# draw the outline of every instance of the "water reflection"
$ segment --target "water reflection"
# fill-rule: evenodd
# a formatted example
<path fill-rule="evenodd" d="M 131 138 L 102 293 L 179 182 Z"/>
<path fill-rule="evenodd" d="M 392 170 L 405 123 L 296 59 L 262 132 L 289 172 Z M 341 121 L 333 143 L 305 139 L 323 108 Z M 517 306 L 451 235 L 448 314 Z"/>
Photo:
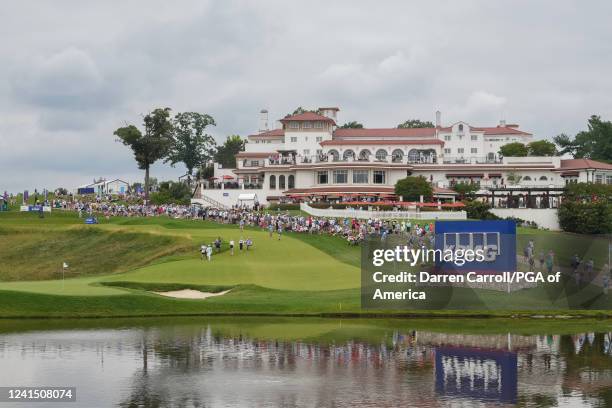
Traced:
<path fill-rule="evenodd" d="M 312 340 L 284 341 L 220 330 L 213 324 L 152 327 L 143 328 L 42 331 L 0 335 L 0 385 L 77 385 L 78 406 L 96 407 L 113 406 L 135 407 L 190 406 L 323 406 L 346 407 L 412 406 L 427 407 L 450 406 L 612 406 L 612 333 L 577 333 L 573 335 L 463 334 L 388 328 L 371 334 L 365 326 L 360 329 L 342 327 L 314 336 Z"/>

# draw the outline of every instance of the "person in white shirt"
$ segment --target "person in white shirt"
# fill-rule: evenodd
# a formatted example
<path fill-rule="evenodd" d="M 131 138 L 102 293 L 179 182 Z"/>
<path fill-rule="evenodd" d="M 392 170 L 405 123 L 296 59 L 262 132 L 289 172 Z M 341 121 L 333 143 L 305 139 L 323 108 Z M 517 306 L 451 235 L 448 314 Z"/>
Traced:
<path fill-rule="evenodd" d="M 203 244 L 200 249 L 201 255 L 201 260 L 204 260 L 204 258 L 206 255 L 207 249 L 205 245 Z"/>
<path fill-rule="evenodd" d="M 230 251 L 231 255 L 234 255 L 234 244 L 235 246 L 234 240 L 230 240 L 229 244 L 230 248 Z"/>
<path fill-rule="evenodd" d="M 212 245 L 208 245 L 206 249 L 206 254 L 208 261 L 211 261 L 213 249 L 212 250 Z"/>

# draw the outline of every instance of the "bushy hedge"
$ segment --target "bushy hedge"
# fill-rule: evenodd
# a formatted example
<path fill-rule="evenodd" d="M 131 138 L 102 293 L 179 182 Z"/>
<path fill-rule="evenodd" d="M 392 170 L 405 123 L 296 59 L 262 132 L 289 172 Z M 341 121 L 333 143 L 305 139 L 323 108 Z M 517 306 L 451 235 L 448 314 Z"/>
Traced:
<path fill-rule="evenodd" d="M 491 207 L 489 204 L 474 200 L 465 202 L 465 207 L 463 208 L 467 213 L 467 217 L 471 219 L 490 220 L 496 220 L 501 218 L 490 212 Z"/>
<path fill-rule="evenodd" d="M 560 206 L 558 210 L 559 223 L 562 229 L 567 232 L 573 232 L 583 234 L 603 234 L 612 233 L 612 205 L 605 201 L 587 202 L 565 200 Z"/>

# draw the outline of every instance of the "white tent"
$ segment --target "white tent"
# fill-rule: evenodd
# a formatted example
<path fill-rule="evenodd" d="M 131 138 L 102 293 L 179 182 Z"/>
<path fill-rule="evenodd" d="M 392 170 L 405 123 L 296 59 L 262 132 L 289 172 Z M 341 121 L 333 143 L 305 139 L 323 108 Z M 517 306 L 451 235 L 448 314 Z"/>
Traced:
<path fill-rule="evenodd" d="M 241 193 L 243 194 L 239 194 L 238 199 L 240 205 L 245 204 L 251 205 L 255 205 L 258 201 L 257 196 L 255 193 Z"/>

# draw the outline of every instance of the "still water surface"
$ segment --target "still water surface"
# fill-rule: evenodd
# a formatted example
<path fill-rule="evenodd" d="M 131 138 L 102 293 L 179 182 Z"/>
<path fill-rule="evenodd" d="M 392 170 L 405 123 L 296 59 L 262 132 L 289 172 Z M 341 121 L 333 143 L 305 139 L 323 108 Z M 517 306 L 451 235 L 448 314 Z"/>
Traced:
<path fill-rule="evenodd" d="M 432 321 L 295 320 L 219 319 L 202 318 L 152 321 L 77 322 L 0 322 L 0 386 L 77 386 L 77 403 L 66 406 L 93 407 L 181 406 L 212 407 L 386 407 L 405 406 L 430 407 L 449 406 L 472 407 L 500 406 L 569 407 L 589 406 L 612 407 L 612 325 L 583 324 L 570 334 L 554 334 L 558 327 L 521 327 L 509 321 L 506 331 L 487 330 L 487 326 L 499 325 L 488 320 L 463 324 Z M 29 404 L 0 404 L 7 406 L 23 407 Z M 59 405 L 36 403 L 36 407 Z"/>

